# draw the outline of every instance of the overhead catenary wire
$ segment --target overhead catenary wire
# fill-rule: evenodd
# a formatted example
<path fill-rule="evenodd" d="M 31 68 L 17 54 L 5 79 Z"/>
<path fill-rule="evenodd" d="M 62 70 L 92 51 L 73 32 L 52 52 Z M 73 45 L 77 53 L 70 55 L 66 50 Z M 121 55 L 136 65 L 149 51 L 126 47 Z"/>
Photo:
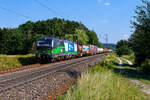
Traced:
<path fill-rule="evenodd" d="M 38 0 L 32 0 L 34 1 L 40 5 L 41 6 L 45 8 L 50 12 L 51 12 L 57 15 L 62 17 L 62 15 L 56 12 L 56 11 L 49 7 L 44 4 Z"/>
<path fill-rule="evenodd" d="M 27 15 L 22 14 L 8 8 L 7 8 L 0 6 L 0 10 L 1 9 L 8 12 L 12 13 L 25 18 L 29 19 L 33 19 L 33 18 Z"/>

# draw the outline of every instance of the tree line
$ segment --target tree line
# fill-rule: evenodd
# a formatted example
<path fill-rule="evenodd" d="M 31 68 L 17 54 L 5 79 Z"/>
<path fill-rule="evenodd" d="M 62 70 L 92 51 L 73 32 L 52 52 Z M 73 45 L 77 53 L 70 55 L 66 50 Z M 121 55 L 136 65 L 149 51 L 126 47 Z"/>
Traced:
<path fill-rule="evenodd" d="M 27 54 L 35 51 L 36 46 L 36 42 L 39 37 L 50 36 L 52 36 L 57 37 L 61 39 L 68 40 L 75 42 L 78 42 L 86 45 L 87 44 L 91 44 L 101 46 L 101 44 L 98 40 L 97 34 L 92 30 L 90 30 L 84 25 L 80 22 L 66 20 L 64 19 L 54 18 L 52 19 L 51 19 L 40 21 L 35 22 L 29 21 L 21 25 L 20 25 L 16 28 L 0 28 L 0 54 Z"/>
<path fill-rule="evenodd" d="M 122 40 L 117 43 L 117 47 L 116 49 L 118 54 L 122 53 L 121 54 L 121 55 L 125 54 L 129 54 L 131 49 L 134 53 L 135 57 L 135 63 L 137 66 L 141 66 L 148 71 L 149 69 L 150 71 L 150 1 L 146 0 L 140 0 L 142 1 L 142 5 L 136 7 L 135 14 L 137 15 L 133 17 L 136 19 L 133 21 L 131 21 L 132 27 L 134 30 L 133 34 L 130 37 L 128 41 L 126 41 Z"/>

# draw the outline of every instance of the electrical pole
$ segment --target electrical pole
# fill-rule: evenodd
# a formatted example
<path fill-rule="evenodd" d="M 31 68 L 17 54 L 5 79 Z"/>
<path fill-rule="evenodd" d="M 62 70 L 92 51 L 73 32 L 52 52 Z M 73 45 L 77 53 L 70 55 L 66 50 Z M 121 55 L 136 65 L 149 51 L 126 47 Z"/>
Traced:
<path fill-rule="evenodd" d="M 108 48 L 108 34 L 106 34 L 106 48 Z"/>

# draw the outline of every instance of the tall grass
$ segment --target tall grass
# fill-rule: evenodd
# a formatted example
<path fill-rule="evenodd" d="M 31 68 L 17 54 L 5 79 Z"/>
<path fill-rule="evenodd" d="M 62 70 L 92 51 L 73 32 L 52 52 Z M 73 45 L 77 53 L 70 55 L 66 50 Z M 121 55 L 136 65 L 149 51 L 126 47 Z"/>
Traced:
<path fill-rule="evenodd" d="M 115 73 L 112 68 L 115 66 L 114 62 L 115 63 L 119 62 L 115 59 L 114 55 L 110 55 L 106 57 L 104 57 L 104 60 L 102 64 L 90 69 L 88 72 L 83 73 L 80 79 L 79 78 L 76 85 L 75 85 L 70 89 L 69 89 L 67 93 L 59 98 L 57 99 L 60 100 L 148 100 L 149 98 L 148 96 L 140 92 L 140 90 L 126 78 L 121 75 Z M 110 67 L 111 65 L 112 67 L 111 69 Z"/>
<path fill-rule="evenodd" d="M 36 58 L 35 60 L 35 55 L 33 54 L 30 54 L 26 55 L 0 55 L 0 70 L 11 69 L 9 68 L 14 68 L 26 65 L 37 63 Z"/>

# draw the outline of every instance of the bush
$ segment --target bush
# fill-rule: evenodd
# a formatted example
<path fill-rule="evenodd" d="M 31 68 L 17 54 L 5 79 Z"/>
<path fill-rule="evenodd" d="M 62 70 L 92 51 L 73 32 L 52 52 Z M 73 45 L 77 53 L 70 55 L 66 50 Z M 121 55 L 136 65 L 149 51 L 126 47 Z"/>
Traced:
<path fill-rule="evenodd" d="M 30 54 L 26 55 L 0 55 L 0 70 L 4 70 L 8 69 L 15 68 L 23 66 L 37 63 L 37 61 L 34 54 Z"/>
<path fill-rule="evenodd" d="M 150 59 L 146 59 L 144 63 L 142 64 L 142 68 L 146 71 L 150 71 Z"/>
<path fill-rule="evenodd" d="M 128 55 L 132 53 L 132 51 L 130 47 L 129 48 L 129 44 L 128 41 L 124 40 L 120 40 L 119 42 L 118 40 L 116 47 L 116 51 L 117 55 L 121 56 L 124 55 Z"/>

